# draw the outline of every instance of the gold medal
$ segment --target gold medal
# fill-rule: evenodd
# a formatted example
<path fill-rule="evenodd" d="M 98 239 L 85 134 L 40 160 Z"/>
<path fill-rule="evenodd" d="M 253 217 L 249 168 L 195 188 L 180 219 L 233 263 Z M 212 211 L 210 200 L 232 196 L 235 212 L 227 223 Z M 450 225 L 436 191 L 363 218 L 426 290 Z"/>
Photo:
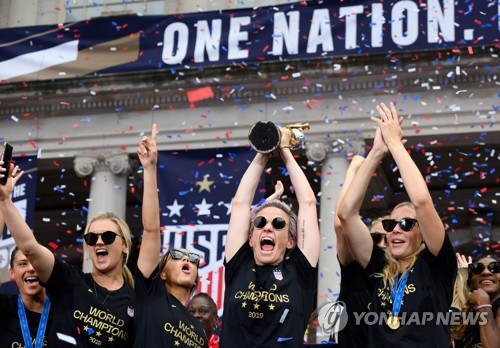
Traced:
<path fill-rule="evenodd" d="M 387 323 L 388 327 L 392 329 L 393 330 L 397 330 L 400 326 L 400 321 L 398 317 L 394 316 L 390 316 L 389 318 L 388 316 Z"/>

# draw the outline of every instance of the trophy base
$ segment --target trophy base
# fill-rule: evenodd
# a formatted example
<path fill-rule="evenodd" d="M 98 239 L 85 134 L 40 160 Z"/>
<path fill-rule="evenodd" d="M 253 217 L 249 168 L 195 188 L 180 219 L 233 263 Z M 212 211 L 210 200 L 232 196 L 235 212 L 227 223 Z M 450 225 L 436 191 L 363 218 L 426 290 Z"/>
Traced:
<path fill-rule="evenodd" d="M 261 153 L 267 154 L 272 152 L 278 148 L 281 140 L 281 134 L 279 129 L 273 122 L 267 121 L 259 121 L 253 125 L 249 133 L 249 141 L 252 148 Z"/>

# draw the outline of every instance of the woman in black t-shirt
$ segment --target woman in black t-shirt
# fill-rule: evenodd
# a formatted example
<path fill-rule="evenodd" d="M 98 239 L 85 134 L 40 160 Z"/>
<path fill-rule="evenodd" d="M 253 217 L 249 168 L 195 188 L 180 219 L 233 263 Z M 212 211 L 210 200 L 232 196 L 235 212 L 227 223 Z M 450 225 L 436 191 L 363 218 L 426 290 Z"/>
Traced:
<path fill-rule="evenodd" d="M 295 160 L 290 150 L 291 138 L 289 129 L 281 128 L 281 141 L 279 147 L 279 153 L 287 169 L 299 203 L 298 216 L 293 213 L 289 206 L 278 200 L 270 200 L 250 211 L 253 200 L 262 173 L 269 160 L 269 156 L 258 152 L 242 177 L 233 201 L 225 248 L 225 293 L 221 343 L 221 347 L 273 347 L 277 346 L 302 347 L 306 327 L 313 305 L 316 288 L 320 241 L 315 196 L 302 170 Z"/>
<path fill-rule="evenodd" d="M 468 265 L 468 278 L 467 283 L 471 291 L 468 302 L 468 306 L 463 314 L 468 318 L 472 318 L 471 313 L 479 313 L 479 322 L 472 324 L 465 323 L 458 327 L 454 332 L 458 337 L 455 341 L 455 347 L 460 348 L 472 348 L 476 347 L 489 348 L 497 348 L 500 341 L 500 260 L 495 257 L 485 257 Z"/>
<path fill-rule="evenodd" d="M 41 283 L 45 285 L 51 304 L 53 322 L 47 337 L 50 347 L 94 347 L 125 348 L 132 347 L 132 320 L 134 315 L 132 277 L 126 266 L 126 262 L 130 252 L 131 240 L 130 230 L 124 221 L 111 213 L 103 213 L 93 218 L 87 226 L 84 235 L 92 265 L 92 273 L 85 273 L 78 267 L 67 264 L 55 257 L 49 249 L 39 244 L 31 230 L 19 213 L 10 197 L 15 183 L 10 172 L 7 185 L 0 185 L 0 206 L 9 229 L 19 248 L 33 266 Z"/>
<path fill-rule="evenodd" d="M 392 102 L 389 110 L 384 104 L 376 105 L 381 119 L 371 117 L 378 124 L 373 147 L 356 174 L 340 205 L 338 214 L 355 258 L 364 269 L 372 299 L 371 313 L 359 313 L 359 317 L 368 324 L 368 347 L 447 347 L 450 342 L 449 328 L 438 316 L 446 317 L 452 300 L 454 279 L 457 273 L 457 267 L 454 250 L 438 214 L 435 209 L 424 179 L 405 148 L 402 139 L 401 120 L 399 118 Z M 358 214 L 370 180 L 378 164 L 390 152 L 397 166 L 411 202 L 405 202 L 398 205 L 391 211 L 390 218 L 382 221 L 388 243 L 386 253 L 375 246 L 368 230 Z"/>
<path fill-rule="evenodd" d="M 186 308 L 189 299 L 197 284 L 200 256 L 185 249 L 179 249 L 171 248 L 162 258 L 158 265 L 158 258 L 161 248 L 159 204 L 157 188 L 157 156 L 156 140 L 157 126 L 153 123 L 151 138 L 144 136 L 137 149 L 137 153 L 143 167 L 144 185 L 144 199 L 142 203 L 142 216 L 144 231 L 136 269 L 135 296 L 136 303 L 135 310 L 134 332 L 135 336 L 134 347 L 151 347 L 200 348 L 207 347 L 207 337 L 200 322 L 190 314 Z"/>

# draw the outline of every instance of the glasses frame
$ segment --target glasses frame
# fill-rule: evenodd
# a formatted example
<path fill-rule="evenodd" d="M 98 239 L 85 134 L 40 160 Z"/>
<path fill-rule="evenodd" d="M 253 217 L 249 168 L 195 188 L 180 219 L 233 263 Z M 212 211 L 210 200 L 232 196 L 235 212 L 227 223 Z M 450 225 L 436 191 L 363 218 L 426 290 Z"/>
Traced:
<path fill-rule="evenodd" d="M 383 227 L 385 231 L 389 233 L 393 232 L 395 227 L 399 224 L 400 227 L 402 231 L 407 232 L 408 232 L 412 231 L 415 226 L 418 222 L 418 220 L 411 218 L 403 218 L 398 221 L 399 220 L 389 219 L 383 219 L 381 222 Z M 406 226 L 408 222 L 411 226 L 407 227 Z"/>
<path fill-rule="evenodd" d="M 375 232 L 370 234 L 374 243 L 378 245 L 382 240 L 383 239 L 385 243 L 385 244 L 389 244 L 387 242 L 387 238 L 386 234 L 382 233 Z"/>
<path fill-rule="evenodd" d="M 273 228 L 277 230 L 281 230 L 285 228 L 288 223 L 283 217 L 279 216 L 277 216 L 271 220 L 271 224 Z M 253 226 L 256 228 L 261 229 L 263 228 L 268 224 L 269 220 L 263 216 L 256 216 L 253 221 Z M 259 221 L 264 222 L 264 224 L 259 223 Z M 283 224 L 283 226 L 280 225 Z"/>
<path fill-rule="evenodd" d="M 122 236 L 116 232 L 112 231 L 106 231 L 102 232 L 89 232 L 83 236 L 83 238 L 85 242 L 88 246 L 95 246 L 99 239 L 99 235 L 104 245 L 109 245 L 113 244 L 116 239 L 117 235 L 118 236 L 122 238 L 124 237 Z"/>
<path fill-rule="evenodd" d="M 493 274 L 500 273 L 500 261 L 491 261 L 486 267 L 483 263 L 479 262 L 472 263 L 468 265 L 468 267 L 469 271 L 473 274 L 482 274 L 486 268 Z"/>
<path fill-rule="evenodd" d="M 187 252 L 175 248 L 171 248 L 168 250 L 168 254 L 175 260 L 181 260 L 186 255 L 191 263 L 199 265 L 200 261 L 201 261 L 201 257 L 200 255 L 195 253 Z M 181 254 L 180 256 L 178 255 Z"/>

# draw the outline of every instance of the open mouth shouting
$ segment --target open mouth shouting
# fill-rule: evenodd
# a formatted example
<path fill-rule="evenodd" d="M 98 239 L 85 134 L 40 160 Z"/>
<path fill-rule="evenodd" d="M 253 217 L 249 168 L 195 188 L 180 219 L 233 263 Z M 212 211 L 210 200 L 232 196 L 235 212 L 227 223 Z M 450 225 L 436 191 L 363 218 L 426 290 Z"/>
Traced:
<path fill-rule="evenodd" d="M 190 267 L 188 262 L 184 262 L 182 265 L 182 272 L 186 273 L 187 274 L 191 273 L 190 272 Z"/>
<path fill-rule="evenodd" d="M 274 250 L 275 246 L 275 242 L 271 237 L 265 236 L 267 237 L 263 237 L 260 242 L 260 247 L 262 251 L 267 252 L 271 252 Z"/>
<path fill-rule="evenodd" d="M 106 259 L 109 253 L 108 250 L 100 248 L 95 250 L 96 256 L 97 263 L 98 262 L 104 262 Z"/>
<path fill-rule="evenodd" d="M 28 276 L 24 278 L 24 283 L 25 283 L 27 287 L 37 287 L 39 284 L 39 278 L 36 276 Z"/>

